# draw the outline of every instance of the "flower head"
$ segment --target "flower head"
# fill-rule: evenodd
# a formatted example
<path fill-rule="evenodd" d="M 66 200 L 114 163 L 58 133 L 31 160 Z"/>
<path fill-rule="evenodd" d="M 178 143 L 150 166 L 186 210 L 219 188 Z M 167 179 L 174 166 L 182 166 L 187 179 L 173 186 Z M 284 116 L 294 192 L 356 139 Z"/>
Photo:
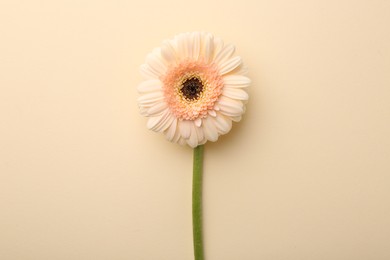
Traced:
<path fill-rule="evenodd" d="M 145 63 L 141 67 L 141 73 L 147 79 L 138 86 L 138 90 L 141 95 L 138 100 L 141 114 L 148 117 L 147 127 L 153 131 L 165 133 L 166 138 L 170 141 L 195 147 L 208 141 L 216 141 L 220 135 L 228 133 L 232 126 L 232 121 L 238 122 L 245 111 L 245 104 L 249 98 L 246 89 L 251 83 L 250 79 L 244 75 L 243 65 L 240 56 L 234 56 L 235 49 L 233 45 L 224 45 L 221 39 L 215 38 L 210 33 L 194 32 L 179 34 L 170 40 L 163 42 L 162 46 L 153 50 L 147 57 Z"/>

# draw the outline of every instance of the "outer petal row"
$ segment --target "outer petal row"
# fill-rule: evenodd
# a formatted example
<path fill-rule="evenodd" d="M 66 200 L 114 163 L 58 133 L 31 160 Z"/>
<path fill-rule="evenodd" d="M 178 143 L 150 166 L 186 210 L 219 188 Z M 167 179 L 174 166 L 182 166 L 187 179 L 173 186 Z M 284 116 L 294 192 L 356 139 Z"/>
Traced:
<path fill-rule="evenodd" d="M 201 126 L 197 126 L 194 121 L 178 120 L 176 118 L 171 121 L 169 127 L 166 128 L 164 132 L 167 140 L 176 142 L 180 144 L 187 144 L 192 147 L 195 147 L 199 145 L 203 144 L 207 141 L 217 141 L 219 136 L 227 133 L 231 130 L 232 124 L 232 120 L 221 113 L 217 113 L 215 118 L 210 116 L 202 119 Z M 159 118 L 162 121 L 164 117 L 162 114 Z M 160 127 L 165 124 L 161 124 L 160 126 Z"/>

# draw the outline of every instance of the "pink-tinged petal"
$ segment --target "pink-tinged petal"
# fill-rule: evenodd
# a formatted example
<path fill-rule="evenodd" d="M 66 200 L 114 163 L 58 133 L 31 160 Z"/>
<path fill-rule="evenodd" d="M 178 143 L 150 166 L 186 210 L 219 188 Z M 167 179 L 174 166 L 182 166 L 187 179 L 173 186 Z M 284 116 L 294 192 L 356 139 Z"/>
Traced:
<path fill-rule="evenodd" d="M 208 110 L 208 114 L 213 117 L 217 116 L 216 115 L 216 111 L 214 110 Z"/>
<path fill-rule="evenodd" d="M 242 100 L 247 101 L 249 97 L 248 93 L 245 91 L 241 89 L 237 88 L 229 88 L 225 87 L 222 94 L 227 97 L 234 99 Z"/>
<path fill-rule="evenodd" d="M 201 118 L 197 118 L 194 122 L 197 127 L 200 127 L 202 123 L 202 119 Z"/>
<path fill-rule="evenodd" d="M 190 128 L 191 130 L 190 129 L 191 133 L 190 136 L 187 140 L 188 145 L 193 148 L 196 148 L 194 147 L 198 146 L 198 138 L 197 133 L 195 128 L 196 126 L 192 123 Z"/>
<path fill-rule="evenodd" d="M 166 139 L 169 141 L 173 141 L 174 138 L 177 131 L 177 118 L 174 118 L 174 119 L 169 127 L 166 131 L 165 136 L 166 134 Z"/>
<path fill-rule="evenodd" d="M 190 137 L 191 133 L 191 126 L 192 122 L 187 120 L 183 120 L 178 122 L 179 126 L 180 133 L 183 138 L 188 139 Z"/>
<path fill-rule="evenodd" d="M 215 124 L 219 133 L 221 134 L 225 134 L 229 132 L 231 129 L 232 125 L 232 121 L 228 118 L 222 115 L 223 114 L 218 114 L 218 116 L 214 118 Z"/>
<path fill-rule="evenodd" d="M 237 56 L 238 57 L 235 57 L 226 61 L 220 65 L 220 71 L 221 75 L 227 74 L 235 69 L 239 66 L 240 66 L 242 62 L 241 57 Z"/>
<path fill-rule="evenodd" d="M 162 113 L 167 107 L 167 103 L 165 102 L 160 102 L 156 104 L 149 108 L 147 112 L 149 116 L 156 116 Z"/>
<path fill-rule="evenodd" d="M 219 52 L 216 56 L 214 60 L 214 62 L 218 64 L 222 64 L 223 63 L 229 59 L 230 59 L 233 54 L 235 50 L 235 49 L 234 45 L 228 44 L 230 45 L 227 45 L 220 51 Z"/>
<path fill-rule="evenodd" d="M 218 139 L 218 132 L 215 125 L 214 126 L 213 119 L 209 117 L 207 117 L 203 119 L 203 126 L 204 134 L 206 138 L 207 139 L 213 142 L 217 141 Z"/>
<path fill-rule="evenodd" d="M 156 79 L 150 79 L 152 80 L 147 80 L 143 82 L 138 85 L 137 89 L 139 93 L 144 93 L 151 92 L 155 91 L 162 90 L 162 83 L 160 80 Z"/>
<path fill-rule="evenodd" d="M 234 88 L 243 88 L 247 87 L 251 84 L 251 80 L 248 77 L 240 75 L 228 75 L 223 77 L 224 83 L 226 86 Z"/>
<path fill-rule="evenodd" d="M 234 117 L 236 116 L 240 116 L 244 113 L 244 109 L 243 106 L 244 106 L 241 101 L 234 100 L 223 96 L 221 96 L 218 102 L 218 104 L 221 110 L 220 111 L 221 113 L 225 115 Z"/>

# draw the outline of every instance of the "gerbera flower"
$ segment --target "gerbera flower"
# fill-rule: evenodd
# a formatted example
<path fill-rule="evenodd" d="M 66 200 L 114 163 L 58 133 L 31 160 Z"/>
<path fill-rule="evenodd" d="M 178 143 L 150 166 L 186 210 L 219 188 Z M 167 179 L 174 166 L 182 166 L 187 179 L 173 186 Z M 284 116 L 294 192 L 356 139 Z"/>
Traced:
<path fill-rule="evenodd" d="M 229 132 L 232 126 L 232 121 L 240 121 L 242 115 L 245 111 L 245 104 L 248 99 L 246 89 L 251 83 L 250 79 L 244 75 L 243 65 L 240 57 L 234 55 L 235 49 L 233 45 L 224 45 L 222 40 L 209 33 L 195 32 L 179 34 L 170 40 L 163 42 L 162 46 L 153 50 L 147 57 L 145 63 L 141 67 L 141 73 L 147 79 L 138 86 L 138 90 L 141 95 L 138 100 L 141 114 L 148 117 L 147 127 L 153 131 L 165 133 L 167 140 L 181 144 L 187 144 L 193 148 L 210 141 L 217 141 L 218 137 Z"/>

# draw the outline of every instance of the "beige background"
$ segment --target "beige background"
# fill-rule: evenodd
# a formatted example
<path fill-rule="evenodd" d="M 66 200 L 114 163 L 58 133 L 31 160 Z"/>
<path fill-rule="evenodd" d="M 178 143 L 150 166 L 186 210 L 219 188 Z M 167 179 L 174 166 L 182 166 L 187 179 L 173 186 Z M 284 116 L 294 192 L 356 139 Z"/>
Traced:
<path fill-rule="evenodd" d="M 218 142 L 206 144 L 204 196 L 205 246 L 207 260 L 308 259 L 390 259 L 390 1 L 286 1 L 183 1 L 179 0 L 155 1 L 0 1 L 0 260 L 66 260 L 70 259 L 117 260 L 192 260 L 191 199 L 192 150 L 169 143 L 162 136 L 146 130 L 145 119 L 138 115 L 136 86 L 142 79 L 137 70 L 147 53 L 167 38 L 184 31 L 203 30 L 214 33 L 230 43 L 234 43 L 249 68 L 253 84 L 248 110 L 242 122 Z"/>

